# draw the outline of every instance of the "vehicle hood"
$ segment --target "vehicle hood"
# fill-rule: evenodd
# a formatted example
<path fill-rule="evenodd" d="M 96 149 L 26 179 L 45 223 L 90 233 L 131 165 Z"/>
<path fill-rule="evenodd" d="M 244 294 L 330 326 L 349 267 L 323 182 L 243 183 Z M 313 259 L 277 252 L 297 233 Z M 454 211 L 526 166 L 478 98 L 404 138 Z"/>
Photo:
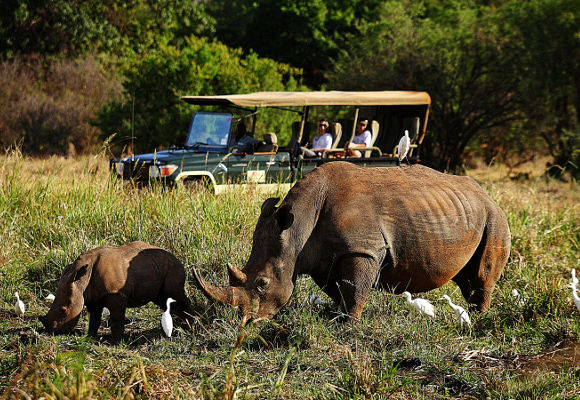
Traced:
<path fill-rule="evenodd" d="M 140 154 L 126 157 L 122 159 L 122 162 L 130 162 L 134 160 L 134 162 L 153 163 L 168 164 L 181 161 L 185 157 L 190 158 L 196 155 L 204 158 L 208 152 L 213 153 L 225 153 L 225 149 L 213 147 L 201 147 L 194 150 L 192 149 L 178 149 L 164 150 L 151 153 Z"/>

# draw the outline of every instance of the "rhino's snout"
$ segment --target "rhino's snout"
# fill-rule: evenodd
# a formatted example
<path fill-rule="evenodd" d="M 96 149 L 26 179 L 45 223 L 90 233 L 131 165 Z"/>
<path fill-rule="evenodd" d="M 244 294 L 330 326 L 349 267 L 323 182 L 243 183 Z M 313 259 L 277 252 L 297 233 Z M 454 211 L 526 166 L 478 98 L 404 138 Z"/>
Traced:
<path fill-rule="evenodd" d="M 39 316 L 38 318 L 43 325 L 45 329 L 49 332 L 54 332 L 56 329 L 57 325 L 56 321 L 52 321 L 52 323 L 47 316 Z"/>

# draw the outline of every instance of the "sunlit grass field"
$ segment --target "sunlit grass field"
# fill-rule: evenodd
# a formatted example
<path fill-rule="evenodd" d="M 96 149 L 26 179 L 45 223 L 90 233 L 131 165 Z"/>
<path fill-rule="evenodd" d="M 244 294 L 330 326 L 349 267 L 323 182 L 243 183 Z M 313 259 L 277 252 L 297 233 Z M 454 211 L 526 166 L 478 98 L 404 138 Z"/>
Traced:
<path fill-rule="evenodd" d="M 571 269 L 580 267 L 580 192 L 576 184 L 537 178 L 521 181 L 497 180 L 492 169 L 477 172 L 476 178 L 506 212 L 512 233 L 512 251 L 505 272 L 494 292 L 491 309 L 485 314 L 472 314 L 473 329 L 461 331 L 451 309 L 438 298 L 447 293 L 457 304 L 467 307 L 454 282 L 422 295 L 437 305 L 437 319 L 427 320 L 410 310 L 403 299 L 385 291 L 373 291 L 358 323 L 339 323 L 333 308 L 308 305 L 312 293 L 328 300 L 308 277 L 300 278 L 290 302 L 274 320 L 239 329 L 239 317 L 233 308 L 210 303 L 196 290 L 190 268 L 195 265 L 210 282 L 226 284 L 226 261 L 242 267 L 250 252 L 252 233 L 265 195 L 251 190 L 220 195 L 177 188 L 170 190 L 159 187 L 139 189 L 110 178 L 104 157 L 30 159 L 11 152 L 0 159 L 0 395 L 9 398 L 81 399 L 98 398 L 252 398 L 295 398 L 496 399 L 580 399 L 580 312 L 575 308 L 568 285 Z M 84 251 L 103 245 L 119 245 L 139 239 L 172 251 L 187 267 L 188 281 L 186 289 L 193 301 L 196 318 L 190 325 L 177 326 L 171 339 L 164 337 L 160 324 L 161 310 L 152 305 L 129 310 L 125 341 L 116 347 L 85 336 L 88 319 L 83 315 L 75 335 L 52 336 L 45 333 L 37 318 L 48 310 L 47 294 L 54 293 L 62 269 Z M 24 318 L 14 315 L 14 291 L 18 291 L 27 308 Z M 522 294 L 523 306 L 511 295 L 514 287 Z"/>

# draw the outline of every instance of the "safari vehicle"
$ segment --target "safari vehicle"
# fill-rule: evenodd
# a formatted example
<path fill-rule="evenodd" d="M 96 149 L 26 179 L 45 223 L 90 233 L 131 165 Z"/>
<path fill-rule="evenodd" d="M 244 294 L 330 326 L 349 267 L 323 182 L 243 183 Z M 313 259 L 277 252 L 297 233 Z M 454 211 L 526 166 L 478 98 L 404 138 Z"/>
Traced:
<path fill-rule="evenodd" d="M 121 159 L 110 159 L 110 165 L 122 178 L 142 181 L 161 180 L 172 185 L 181 182 L 185 184 L 202 182 L 218 193 L 232 185 L 253 184 L 262 189 L 283 184 L 289 185 L 323 163 L 344 160 L 363 166 L 383 166 L 396 165 L 398 160 L 397 145 L 405 130 L 409 131 L 411 147 L 408 157 L 410 163 L 420 163 L 420 147 L 425 135 L 430 105 L 430 96 L 425 92 L 393 91 L 355 92 L 330 91 L 326 92 L 261 92 L 246 94 L 207 96 L 182 96 L 183 101 L 200 106 L 220 106 L 229 112 L 197 112 L 193 115 L 186 141 L 182 146 L 147 154 L 134 155 Z M 353 118 L 331 121 L 330 126 L 334 138 L 332 148 L 318 158 L 304 158 L 299 147 L 310 141 L 312 121 L 308 117 L 313 114 L 312 107 L 336 106 L 347 107 L 346 111 Z M 275 133 L 256 132 L 256 122 L 260 108 L 270 108 L 285 112 L 295 113 L 296 119 L 291 125 L 291 136 L 289 142 L 280 147 Z M 371 146 L 357 149 L 363 154 L 360 158 L 351 157 L 347 147 L 356 133 L 357 122 L 361 119 L 367 119 L 372 133 Z M 257 139 L 263 139 L 263 143 L 252 151 L 240 152 L 236 143 L 236 131 L 241 119 L 248 116 L 252 119 L 250 135 Z"/>

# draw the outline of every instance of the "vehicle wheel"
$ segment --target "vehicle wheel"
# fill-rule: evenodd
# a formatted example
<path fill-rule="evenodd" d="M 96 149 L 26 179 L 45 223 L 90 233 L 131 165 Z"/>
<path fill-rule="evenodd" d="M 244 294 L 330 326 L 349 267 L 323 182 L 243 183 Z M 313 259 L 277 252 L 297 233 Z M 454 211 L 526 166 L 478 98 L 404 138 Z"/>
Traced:
<path fill-rule="evenodd" d="M 192 177 L 186 178 L 182 181 L 182 185 L 185 189 L 197 192 L 213 191 L 212 188 L 212 182 L 208 177 L 204 176 L 197 177 Z"/>

